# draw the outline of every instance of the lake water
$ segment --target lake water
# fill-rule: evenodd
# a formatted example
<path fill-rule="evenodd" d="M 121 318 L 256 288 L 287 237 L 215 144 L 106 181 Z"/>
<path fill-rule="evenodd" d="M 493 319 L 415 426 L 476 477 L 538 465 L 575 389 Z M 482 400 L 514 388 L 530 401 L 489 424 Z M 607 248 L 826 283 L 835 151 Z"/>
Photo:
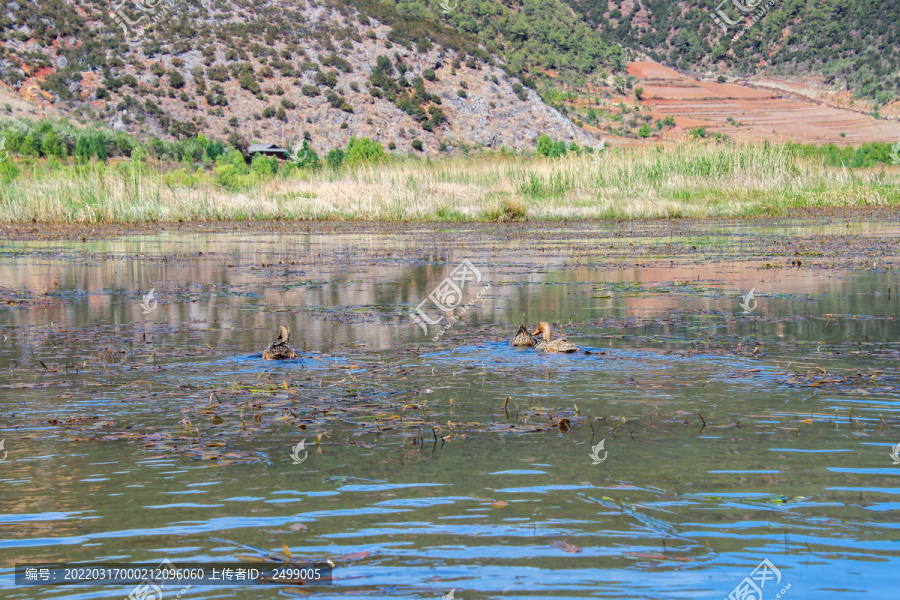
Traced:
<path fill-rule="evenodd" d="M 163 598 L 362 597 L 471 599 L 510 598 L 724 599 L 755 572 L 762 599 L 895 598 L 900 587 L 900 462 L 890 456 L 900 441 L 900 360 L 896 222 L 782 222 L 430 227 L 290 226 L 171 231 L 90 241 L 0 241 L 0 440 L 0 586 L 3 598 L 125 598 L 134 586 L 21 586 L 12 582 L 15 563 L 209 563 L 272 555 L 335 563 L 332 586 L 216 585 L 164 590 Z M 583 351 L 558 356 L 507 345 L 519 324 L 549 321 Z M 283 324 L 290 326 L 298 360 L 262 361 L 261 353 Z M 449 315 L 434 302 L 472 306 L 436 340 Z M 409 316 L 417 307 L 439 324 L 421 328 Z"/>

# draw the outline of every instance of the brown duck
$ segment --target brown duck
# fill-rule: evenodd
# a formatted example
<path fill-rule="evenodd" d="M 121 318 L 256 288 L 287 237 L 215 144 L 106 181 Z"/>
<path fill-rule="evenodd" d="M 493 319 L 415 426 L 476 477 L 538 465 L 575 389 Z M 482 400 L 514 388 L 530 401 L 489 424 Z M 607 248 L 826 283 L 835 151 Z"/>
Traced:
<path fill-rule="evenodd" d="M 551 339 L 551 330 L 548 322 L 541 322 L 532 335 L 543 334 L 543 339 L 534 349 L 549 352 L 569 353 L 578 351 L 578 347 L 564 339 L 566 338 Z"/>
<path fill-rule="evenodd" d="M 519 327 L 517 332 L 510 342 L 510 346 L 523 347 L 532 347 L 536 345 L 537 341 L 529 331 L 525 324 Z"/>
<path fill-rule="evenodd" d="M 279 336 L 265 349 L 262 355 L 263 359 L 292 359 L 296 357 L 296 353 L 293 347 L 289 344 L 290 332 L 289 327 L 281 325 Z"/>

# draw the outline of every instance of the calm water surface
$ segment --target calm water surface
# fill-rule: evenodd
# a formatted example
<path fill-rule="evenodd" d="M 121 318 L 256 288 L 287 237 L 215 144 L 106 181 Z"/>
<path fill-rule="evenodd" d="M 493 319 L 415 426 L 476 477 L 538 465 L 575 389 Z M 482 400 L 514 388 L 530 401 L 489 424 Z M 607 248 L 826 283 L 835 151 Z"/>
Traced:
<path fill-rule="evenodd" d="M 840 261 L 794 248 L 797 239 L 847 235 L 847 225 L 790 223 L 756 228 L 741 223 L 647 237 L 637 226 L 564 228 L 526 244 L 514 235 L 417 228 L 401 233 L 164 233 L 99 241 L 0 242 L 0 278 L 8 301 L 0 310 L 0 458 L 0 586 L 3 598 L 125 598 L 132 586 L 14 586 L 11 574 L 15 562 L 212 562 L 268 553 L 335 562 L 332 587 L 194 586 L 182 598 L 320 597 L 438 598 L 455 588 L 455 598 L 726 598 L 765 558 L 779 571 L 762 596 L 803 599 L 897 598 L 900 587 L 900 467 L 889 455 L 900 440 L 898 277 L 890 251 Z M 430 317 L 442 315 L 428 297 L 467 258 L 482 278 L 462 287 L 463 303 L 482 295 L 437 342 L 438 324 L 424 333 L 408 316 L 420 303 Z M 518 324 L 547 320 L 588 353 L 546 355 L 507 346 Z M 299 360 L 262 362 L 260 354 L 282 323 L 290 325 Z M 862 223 L 852 231 L 896 248 L 897 223 Z M 303 439 L 308 459 L 294 465 L 289 453 Z"/>

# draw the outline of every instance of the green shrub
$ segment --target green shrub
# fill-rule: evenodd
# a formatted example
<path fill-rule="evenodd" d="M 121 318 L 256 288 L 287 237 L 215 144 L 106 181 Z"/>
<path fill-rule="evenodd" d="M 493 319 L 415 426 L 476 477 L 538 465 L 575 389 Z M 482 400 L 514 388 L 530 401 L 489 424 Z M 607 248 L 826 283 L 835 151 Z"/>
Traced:
<path fill-rule="evenodd" d="M 330 88 L 334 88 L 337 83 L 337 72 L 333 70 L 329 71 L 319 71 L 314 75 L 314 80 L 317 84 L 324 85 Z"/>
<path fill-rule="evenodd" d="M 539 136 L 537 143 L 537 149 L 536 151 L 538 156 L 549 156 L 553 148 L 553 143 L 550 137 L 545 134 Z"/>
<path fill-rule="evenodd" d="M 193 187 L 202 181 L 203 177 L 202 169 L 198 167 L 196 171 L 189 172 L 184 168 L 174 169 L 163 174 L 163 181 L 169 185 L 177 185 L 187 187 Z"/>
<path fill-rule="evenodd" d="M 345 155 L 343 151 L 339 148 L 333 148 L 326 156 L 326 161 L 331 167 L 335 168 L 339 168 L 343 163 Z"/>
<path fill-rule="evenodd" d="M 342 71 L 348 73 L 352 72 L 352 66 L 350 62 L 335 54 L 332 54 L 321 61 L 323 66 L 331 66 L 341 70 Z"/>
<path fill-rule="evenodd" d="M 278 169 L 278 160 L 272 157 L 264 156 L 260 154 L 255 154 L 251 163 L 251 172 L 263 176 L 274 176 Z"/>
<path fill-rule="evenodd" d="M 217 165 L 214 169 L 214 179 L 215 183 L 225 188 L 233 191 L 245 188 L 249 183 L 248 179 L 245 173 L 237 166 L 229 164 Z"/>
<path fill-rule="evenodd" d="M 183 77 L 179 71 L 174 71 L 174 70 L 169 73 L 169 84 L 172 88 L 177 89 L 182 89 L 185 85 L 185 81 Z"/>
<path fill-rule="evenodd" d="M 261 89 L 252 72 L 244 71 L 238 75 L 238 84 L 244 89 L 254 94 L 261 94 Z"/>
<path fill-rule="evenodd" d="M 19 170 L 13 162 L 7 159 L 0 163 L 0 183 L 9 183 L 19 175 Z"/>
<path fill-rule="evenodd" d="M 344 160 L 347 164 L 352 165 L 368 162 L 382 162 L 387 156 L 386 152 L 381 144 L 366 137 L 358 138 L 351 136 L 347 146 Z"/>
<path fill-rule="evenodd" d="M 695 138 L 703 138 L 707 137 L 706 127 L 698 127 L 700 128 L 695 128 L 688 131 L 688 135 Z"/>
<path fill-rule="evenodd" d="M 233 166 L 242 168 L 246 171 L 246 162 L 242 153 L 234 148 L 220 155 L 216 162 L 217 166 Z"/>
<path fill-rule="evenodd" d="M 41 152 L 44 156 L 51 157 L 65 157 L 65 149 L 55 131 L 51 130 L 44 136 L 41 145 Z"/>
<path fill-rule="evenodd" d="M 292 149 L 291 163 L 297 168 L 311 170 L 319 168 L 321 165 L 321 161 L 317 154 L 309 144 L 307 140 L 304 139 L 300 148 L 294 153 Z"/>
<path fill-rule="evenodd" d="M 228 81 L 230 77 L 228 70 L 225 66 L 221 65 L 217 65 L 207 69 L 206 73 L 207 77 L 215 81 L 222 82 Z"/>

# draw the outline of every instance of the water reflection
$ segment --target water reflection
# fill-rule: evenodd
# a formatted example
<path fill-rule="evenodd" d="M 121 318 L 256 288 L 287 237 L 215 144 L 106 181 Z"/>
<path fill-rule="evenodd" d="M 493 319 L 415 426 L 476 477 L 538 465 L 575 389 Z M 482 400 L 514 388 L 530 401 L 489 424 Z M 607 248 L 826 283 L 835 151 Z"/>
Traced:
<path fill-rule="evenodd" d="M 206 561 L 289 548 L 295 556 L 335 559 L 339 579 L 332 590 L 315 590 L 320 597 L 438 597 L 455 587 L 460 598 L 533 596 L 643 598 L 724 597 L 766 557 L 777 567 L 797 598 L 889 597 L 899 581 L 891 512 L 896 506 L 898 472 L 887 455 L 898 438 L 897 274 L 866 262 L 856 269 L 834 268 L 828 259 L 763 254 L 759 245 L 784 246 L 792 235 L 840 235 L 842 227 L 718 228 L 646 238 L 637 231 L 566 231 L 526 245 L 513 236 L 441 235 L 428 228 L 399 233 L 280 233 L 131 236 L 102 242 L 3 243 L 0 281 L 24 297 L 0 311 L 0 410 L 8 460 L 0 464 L 3 492 L 0 533 L 0 584 L 8 598 L 103 598 L 131 591 L 93 588 L 13 588 L 8 577 L 14 562 Z M 473 261 L 491 284 L 489 293 L 435 344 L 408 317 L 463 258 Z M 396 413 L 439 423 L 440 432 L 423 426 L 360 428 L 365 411 L 301 430 L 265 411 L 294 386 L 301 390 L 295 413 L 387 402 Z M 555 356 L 514 349 L 505 344 L 518 322 L 553 321 L 590 355 Z M 262 419 L 230 434 L 210 421 L 183 423 L 199 407 L 227 402 L 231 384 L 235 394 L 256 394 Z M 304 361 L 264 364 L 257 356 L 282 322 L 292 326 Z M 193 429 L 251 462 L 194 460 L 175 451 L 190 443 Z M 531 433 L 516 433 L 501 425 L 542 426 L 564 413 L 593 419 Z M 237 587 L 191 590 L 196 597 L 252 598 L 259 590 Z M 289 460 L 291 446 L 327 433 L 299 467 Z M 181 430 L 168 447 L 124 434 Z M 867 224 L 867 233 L 877 240 L 897 234 L 893 224 Z M 590 448 L 603 438 L 609 459 L 592 466 Z M 146 315 L 139 303 L 154 288 L 159 306 Z M 745 315 L 738 303 L 753 288 L 757 309 Z"/>

